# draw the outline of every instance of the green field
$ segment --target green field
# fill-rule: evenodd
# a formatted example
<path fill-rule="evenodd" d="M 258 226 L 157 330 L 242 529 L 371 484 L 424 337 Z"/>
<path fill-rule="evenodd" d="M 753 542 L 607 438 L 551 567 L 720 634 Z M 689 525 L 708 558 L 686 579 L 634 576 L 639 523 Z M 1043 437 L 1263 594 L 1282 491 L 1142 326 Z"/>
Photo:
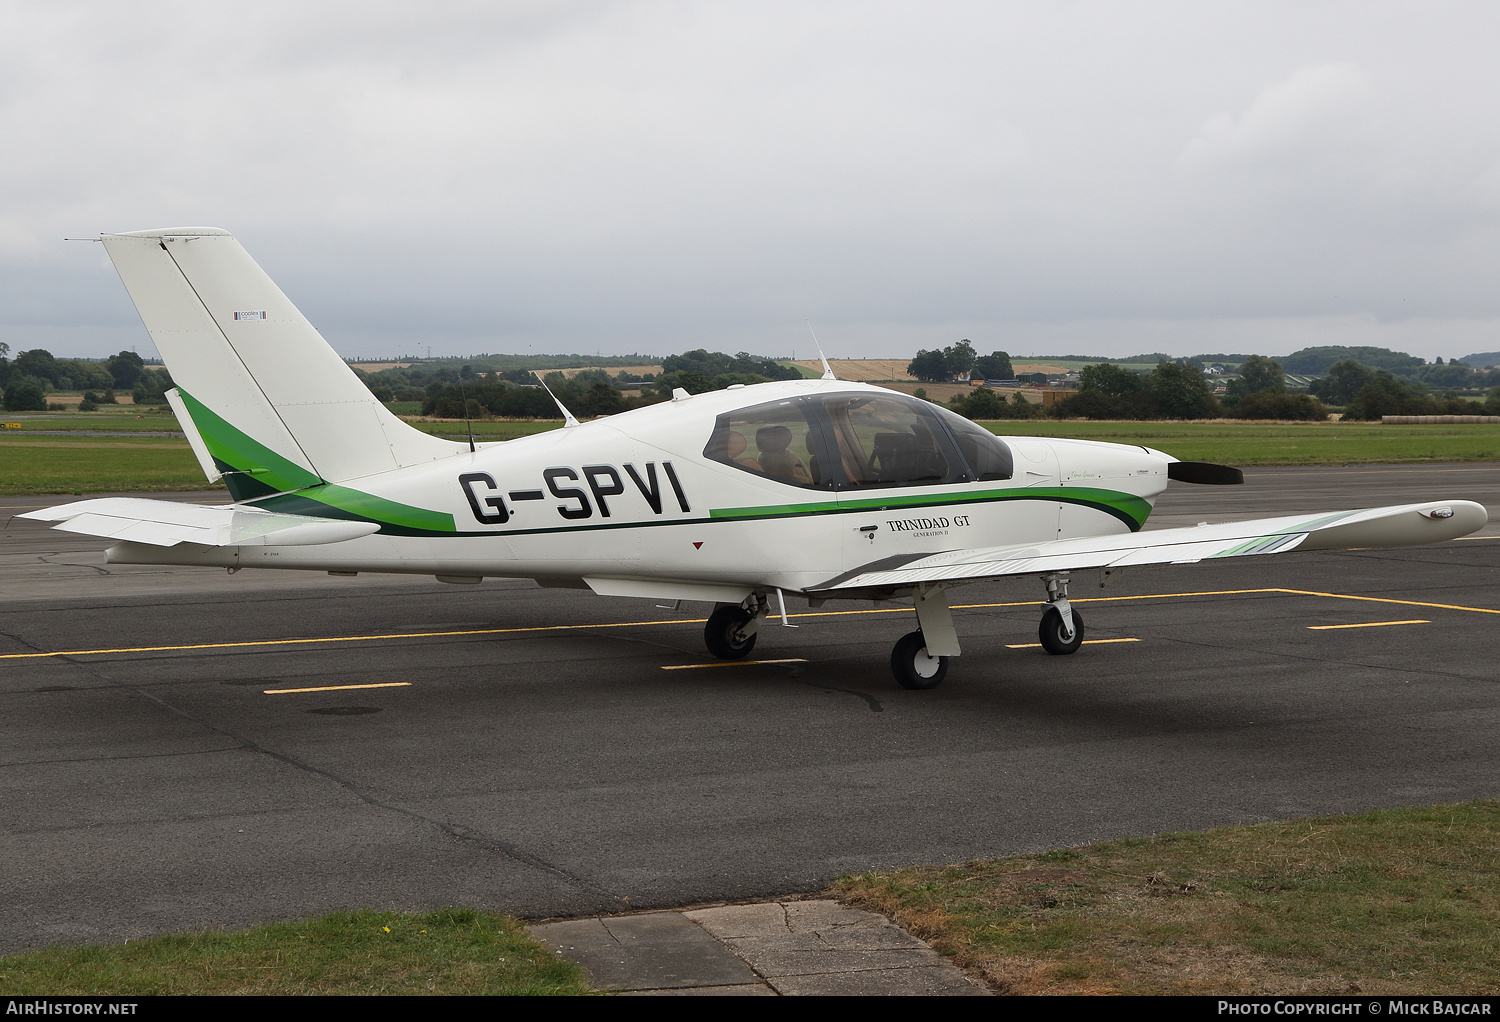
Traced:
<path fill-rule="evenodd" d="M 77 494 L 120 491 L 196 490 L 210 487 L 186 440 L 165 438 L 113 438 L 69 436 L 65 434 L 44 437 L 7 435 L 0 431 L 0 494 Z"/>
<path fill-rule="evenodd" d="M 1233 994 L 1238 993 L 1494 994 L 1500 983 L 1500 799 L 1477 802 L 1119 840 L 1035 855 L 843 878 L 833 892 L 842 900 L 889 915 L 1003 991 L 1017 993 Z"/>
<path fill-rule="evenodd" d="M 14 423 L 24 431 L 108 431 L 112 432 L 161 431 L 182 431 L 174 415 L 164 406 L 123 406 L 116 409 L 92 413 L 61 412 L 49 413 L 0 413 L 0 423 Z"/>
<path fill-rule="evenodd" d="M 1030 420 L 984 423 L 997 434 L 1090 439 L 1154 447 L 1185 461 L 1204 461 L 1240 466 L 1275 465 L 1323 465 L 1500 460 L 1500 424 L 1438 425 L 1389 425 L 1362 423 L 1267 424 L 1222 422 L 1102 422 Z M 51 493 L 202 489 L 208 486 L 185 440 L 168 438 L 88 437 L 67 434 L 79 430 L 159 431 L 176 429 L 176 420 L 167 414 L 98 417 L 59 415 L 21 422 L 28 431 L 44 420 L 56 435 L 38 436 L 0 429 L 0 494 Z M 560 427 L 558 420 L 477 420 L 473 423 L 476 440 L 493 443 Z M 429 433 L 461 438 L 465 432 L 463 420 L 413 421 L 412 426 Z"/>
<path fill-rule="evenodd" d="M 274 924 L 236 932 L 217 932 L 159 937 L 112 946 L 58 947 L 0 960 L 0 987 L 8 996 L 127 995 L 375 995 L 549 995 L 590 993 L 579 968 L 554 956 L 531 938 L 517 919 L 468 909 L 452 909 L 422 914 L 372 911 L 341 912 L 309 921 Z"/>

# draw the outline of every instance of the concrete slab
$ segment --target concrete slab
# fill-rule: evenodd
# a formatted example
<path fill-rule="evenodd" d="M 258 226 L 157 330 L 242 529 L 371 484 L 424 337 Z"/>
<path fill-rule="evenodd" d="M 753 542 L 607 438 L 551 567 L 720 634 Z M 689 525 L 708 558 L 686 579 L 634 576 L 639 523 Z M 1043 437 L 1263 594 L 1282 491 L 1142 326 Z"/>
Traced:
<path fill-rule="evenodd" d="M 683 917 L 681 913 L 672 912 L 600 919 L 575 920 L 532 926 L 531 933 L 561 957 L 583 966 L 595 986 L 611 990 L 657 990 L 754 985 L 761 979 L 740 958 L 698 926 Z"/>
<path fill-rule="evenodd" d="M 799 976 L 780 977 L 770 981 L 776 992 L 784 996 L 987 996 L 990 992 L 971 981 L 955 968 L 946 964 L 940 967 L 875 970 Z"/>
<path fill-rule="evenodd" d="M 740 985 L 680 988 L 675 988 L 652 990 L 621 990 L 617 996 L 780 996 L 777 990 L 765 983 Z"/>
<path fill-rule="evenodd" d="M 623 992 L 692 994 L 799 995 L 988 994 L 923 942 L 879 915 L 849 908 L 827 899 L 801 902 L 777 902 L 571 921 L 532 926 L 532 933 L 563 957 L 584 966 L 597 985 Z"/>

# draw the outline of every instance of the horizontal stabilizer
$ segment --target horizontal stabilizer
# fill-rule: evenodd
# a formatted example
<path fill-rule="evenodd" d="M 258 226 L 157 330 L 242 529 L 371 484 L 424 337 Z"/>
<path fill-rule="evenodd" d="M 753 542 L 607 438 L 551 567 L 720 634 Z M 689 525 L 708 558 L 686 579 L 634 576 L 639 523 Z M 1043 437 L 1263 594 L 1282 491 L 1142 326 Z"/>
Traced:
<path fill-rule="evenodd" d="M 1276 518 L 1092 538 L 952 551 L 918 558 L 899 567 L 851 573 L 805 591 L 814 592 L 856 589 L 905 587 L 921 583 L 971 581 L 1001 577 L 1161 563 L 1189 563 L 1207 559 L 1281 553 L 1295 549 L 1318 550 L 1415 545 L 1448 540 L 1474 532 L 1489 521 L 1484 506 L 1468 501 L 1444 501 L 1361 510 Z"/>
<path fill-rule="evenodd" d="M 334 520 L 272 512 L 237 505 L 210 506 L 137 498 L 96 498 L 25 513 L 20 518 L 60 523 L 53 528 L 80 534 L 170 548 L 184 542 L 208 547 L 317 545 L 341 542 L 372 534 L 379 529 L 378 523 Z"/>

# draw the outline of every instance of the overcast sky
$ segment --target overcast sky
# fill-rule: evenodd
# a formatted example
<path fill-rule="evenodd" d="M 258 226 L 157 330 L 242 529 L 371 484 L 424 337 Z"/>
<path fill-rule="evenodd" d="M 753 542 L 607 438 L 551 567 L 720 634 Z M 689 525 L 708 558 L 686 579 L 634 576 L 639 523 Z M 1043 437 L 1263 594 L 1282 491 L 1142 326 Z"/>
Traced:
<path fill-rule="evenodd" d="M 902 356 L 969 337 L 977 348 L 1023 354 L 1248 351 L 1281 354 L 1311 344 L 1380 344 L 1432 358 L 1500 349 L 1500 5 L 1488 3 L 1150 2 L 567 2 L 0 2 L 0 341 L 77 357 L 152 347 L 99 245 L 61 239 L 154 227 L 208 225 L 230 229 L 342 354 L 525 352 L 669 353 L 691 347 L 809 356 L 808 319 L 831 357 Z"/>

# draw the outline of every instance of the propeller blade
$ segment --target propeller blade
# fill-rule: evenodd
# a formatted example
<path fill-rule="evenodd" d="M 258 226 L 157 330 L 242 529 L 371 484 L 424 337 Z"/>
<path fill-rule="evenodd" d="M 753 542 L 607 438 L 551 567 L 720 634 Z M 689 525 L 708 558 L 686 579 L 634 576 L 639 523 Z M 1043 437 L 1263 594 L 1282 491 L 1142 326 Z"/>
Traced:
<path fill-rule="evenodd" d="M 1208 463 L 1179 461 L 1168 464 L 1168 477 L 1172 480 L 1196 484 L 1225 485 L 1240 484 L 1244 482 L 1242 471 L 1236 468 Z"/>

